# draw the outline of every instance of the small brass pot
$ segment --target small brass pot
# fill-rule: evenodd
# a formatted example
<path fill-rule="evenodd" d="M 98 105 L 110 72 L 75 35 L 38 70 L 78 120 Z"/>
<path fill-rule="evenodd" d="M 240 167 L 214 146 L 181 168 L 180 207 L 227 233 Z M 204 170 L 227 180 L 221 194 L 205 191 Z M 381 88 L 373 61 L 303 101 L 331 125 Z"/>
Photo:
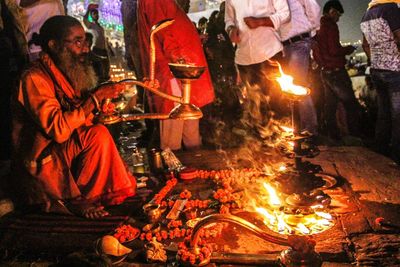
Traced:
<path fill-rule="evenodd" d="M 161 215 L 165 209 L 162 209 L 159 204 L 151 203 L 147 203 L 149 204 L 145 204 L 143 207 L 144 212 L 147 216 L 148 221 L 153 224 L 154 223 L 159 221 L 161 216 Z"/>

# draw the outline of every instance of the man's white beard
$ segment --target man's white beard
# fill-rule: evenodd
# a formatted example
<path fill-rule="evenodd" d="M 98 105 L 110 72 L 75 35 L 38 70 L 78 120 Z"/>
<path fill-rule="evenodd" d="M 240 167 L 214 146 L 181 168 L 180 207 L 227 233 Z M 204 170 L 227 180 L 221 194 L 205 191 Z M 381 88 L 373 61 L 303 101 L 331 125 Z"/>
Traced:
<path fill-rule="evenodd" d="M 61 51 L 57 52 L 57 58 L 56 63 L 58 67 L 68 79 L 77 94 L 80 95 L 83 93 L 92 89 L 97 85 L 98 79 L 92 66 L 86 57 L 85 61 L 81 62 L 78 55 L 76 55 L 67 48 L 66 47 Z"/>

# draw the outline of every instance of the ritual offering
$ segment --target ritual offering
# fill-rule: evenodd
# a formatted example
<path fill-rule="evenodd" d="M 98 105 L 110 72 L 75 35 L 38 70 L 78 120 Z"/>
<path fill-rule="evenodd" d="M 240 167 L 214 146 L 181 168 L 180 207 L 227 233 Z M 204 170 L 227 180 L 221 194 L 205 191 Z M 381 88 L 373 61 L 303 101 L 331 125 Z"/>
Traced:
<path fill-rule="evenodd" d="M 145 245 L 146 253 L 146 258 L 148 262 L 165 262 L 167 261 L 167 257 L 166 252 L 162 243 L 158 242 L 154 236 L 151 241 Z"/>
<path fill-rule="evenodd" d="M 118 227 L 113 235 L 118 241 L 122 243 L 129 242 L 137 238 L 140 234 L 140 230 L 137 228 L 133 227 L 130 225 L 123 225 Z"/>

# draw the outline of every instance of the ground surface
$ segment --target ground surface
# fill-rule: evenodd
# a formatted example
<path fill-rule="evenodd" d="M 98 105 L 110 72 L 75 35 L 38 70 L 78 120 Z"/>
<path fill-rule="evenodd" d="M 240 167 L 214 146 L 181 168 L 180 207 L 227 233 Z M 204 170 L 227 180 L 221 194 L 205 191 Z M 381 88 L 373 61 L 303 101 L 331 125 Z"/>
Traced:
<path fill-rule="evenodd" d="M 309 161 L 321 165 L 324 171 L 337 177 L 339 182 L 335 187 L 325 191 L 332 197 L 331 211 L 336 217 L 335 227 L 314 237 L 317 242 L 316 249 L 321 255 L 326 266 L 345 266 L 349 265 L 370 266 L 400 266 L 400 168 L 390 160 L 363 147 L 320 147 L 321 151 L 320 155 Z M 113 216 L 101 221 L 87 221 L 76 217 L 40 214 L 36 212 L 23 213 L 15 212 L 2 217 L 1 222 L 0 246 L 4 262 L 2 266 L 30 266 L 47 266 L 62 259 L 66 254 L 76 251 L 91 251 L 95 240 L 113 229 L 129 217 L 134 218 L 137 225 L 143 225 L 146 221 L 141 212 L 141 207 L 164 182 L 154 178 L 149 187 L 139 191 L 139 195 L 122 206 L 111 209 Z M 251 234 L 233 227 L 218 241 L 220 250 L 214 256 L 217 265 L 224 266 L 218 261 L 222 253 L 230 252 L 236 256 L 241 255 L 254 256 L 261 265 L 274 265 L 277 255 L 285 248 L 261 240 Z M 177 153 L 178 158 L 187 166 L 203 169 L 226 169 L 226 155 L 233 156 L 238 150 L 231 149 L 222 153 L 212 150 L 203 150 Z M 131 266 L 140 266 L 133 263 L 141 260 L 140 251 L 142 244 L 138 242 L 131 245 L 135 252 L 126 259 L 122 265 Z M 185 188 L 207 192 L 208 195 L 212 190 L 209 185 L 192 182 L 178 183 L 177 190 Z M 391 224 L 385 227 L 377 225 L 375 219 L 381 217 Z M 148 189 L 154 189 L 153 193 Z"/>

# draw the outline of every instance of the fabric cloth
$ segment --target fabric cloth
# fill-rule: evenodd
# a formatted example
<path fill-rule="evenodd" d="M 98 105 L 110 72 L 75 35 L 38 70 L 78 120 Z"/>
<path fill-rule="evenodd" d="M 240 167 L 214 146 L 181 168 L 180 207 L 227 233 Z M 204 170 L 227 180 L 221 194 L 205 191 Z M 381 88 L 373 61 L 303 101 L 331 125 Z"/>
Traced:
<path fill-rule="evenodd" d="M 46 210 L 51 210 L 52 204 L 59 200 L 69 200 L 78 198 L 92 202 L 101 202 L 106 205 L 111 204 L 118 204 L 127 197 L 135 194 L 136 185 L 135 181 L 127 171 L 123 162 L 119 155 L 111 136 L 104 126 L 91 124 L 92 116 L 86 117 L 81 106 L 83 98 L 72 88 L 70 84 L 48 55 L 44 54 L 23 75 L 18 92 L 13 99 L 13 142 L 15 153 L 13 157 L 15 169 L 18 179 L 13 182 L 18 186 L 25 201 L 31 204 L 45 203 Z"/>
<path fill-rule="evenodd" d="M 199 130 L 199 120 L 164 120 L 160 122 L 160 148 L 163 150 L 169 148 L 172 150 L 177 150 L 181 149 L 182 141 L 186 149 L 190 149 L 199 148 L 201 145 L 201 138 Z"/>
<path fill-rule="evenodd" d="M 376 5 L 382 4 L 393 3 L 398 3 L 399 5 L 400 1 L 400 0 L 373 0 L 369 3 L 368 8 L 371 8 Z"/>
<path fill-rule="evenodd" d="M 371 69 L 371 79 L 377 91 L 378 111 L 375 133 L 375 142 L 376 148 L 382 152 L 386 153 L 391 150 L 392 155 L 396 162 L 400 162 L 400 72 L 377 70 Z"/>
<path fill-rule="evenodd" d="M 287 1 L 277 0 L 226 0 L 225 5 L 225 28 L 227 29 L 231 26 L 235 26 L 239 29 L 240 41 L 237 45 L 237 48 L 235 58 L 235 63 L 239 65 L 248 65 L 261 63 L 269 59 L 282 50 L 282 45 L 277 31 L 282 25 L 290 19 L 290 13 Z M 269 17 L 273 23 L 274 28 L 268 27 L 260 27 L 253 29 L 249 28 L 244 21 L 244 17 Z"/>
<path fill-rule="evenodd" d="M 315 35 L 317 29 L 319 29 L 320 21 L 320 7 L 315 0 L 288 0 L 290 11 L 290 21 L 282 24 L 282 25 L 279 29 L 279 33 L 283 42 L 295 36 L 305 33 L 310 33 L 311 37 Z"/>
<path fill-rule="evenodd" d="M 361 30 L 370 47 L 371 57 L 370 59 L 371 63 L 371 68 L 375 69 L 395 71 L 400 71 L 400 53 L 399 48 L 393 37 L 393 32 L 400 30 L 400 5 L 392 3 L 388 4 L 379 4 L 370 9 L 368 9 L 362 19 L 361 26 Z"/>
<path fill-rule="evenodd" d="M 19 33 L 19 45 L 21 50 L 24 51 L 24 54 L 29 54 L 32 62 L 33 59 L 38 57 L 38 54 L 41 50 L 40 46 L 32 45 L 28 46 L 28 43 L 31 39 L 34 32 L 38 32 L 45 21 L 49 18 L 56 15 L 64 15 L 64 9 L 62 1 L 58 0 L 40 0 L 29 6 L 25 7 L 20 7 L 20 0 L 5 0 L 6 4 L 8 7 L 14 18 L 15 28 Z"/>
<path fill-rule="evenodd" d="M 138 2 L 138 19 L 139 43 L 141 54 L 142 68 L 145 77 L 149 77 L 149 71 L 150 61 L 149 57 L 150 45 L 149 40 L 151 27 L 161 21 L 168 18 L 173 18 L 176 22 L 156 33 L 155 42 L 156 55 L 155 74 L 156 79 L 160 82 L 160 90 L 171 95 L 172 91 L 170 80 L 174 79 L 167 64 L 181 58 L 187 63 L 199 66 L 207 66 L 207 64 L 199 36 L 195 27 L 183 10 L 178 7 L 174 0 L 166 0 L 162 1 L 156 0 L 143 0 Z M 191 82 L 191 95 L 190 102 L 196 106 L 201 107 L 212 102 L 214 98 L 214 92 L 209 72 L 207 68 L 200 78 Z M 169 113 L 174 106 L 174 102 L 151 94 L 151 99 L 152 103 L 151 107 L 153 111 L 161 113 Z"/>
<path fill-rule="evenodd" d="M 321 75 L 324 87 L 325 105 L 325 116 L 326 128 L 328 129 L 330 136 L 336 139 L 340 139 L 340 134 L 337 123 L 336 116 L 337 107 L 339 102 L 343 103 L 346 113 L 347 125 L 350 135 L 357 136 L 359 135 L 359 105 L 355 97 L 351 80 L 345 68 L 333 71 L 327 70 L 321 70 Z"/>
<path fill-rule="evenodd" d="M 337 23 L 332 19 L 325 15 L 321 17 L 321 21 L 320 28 L 315 37 L 318 44 L 318 52 L 315 58 L 318 60 L 319 65 L 326 69 L 331 69 L 342 68 L 345 66 L 346 62 L 345 56 L 353 52 L 353 48 L 349 46 L 344 47 L 340 44 L 339 29 Z"/>

